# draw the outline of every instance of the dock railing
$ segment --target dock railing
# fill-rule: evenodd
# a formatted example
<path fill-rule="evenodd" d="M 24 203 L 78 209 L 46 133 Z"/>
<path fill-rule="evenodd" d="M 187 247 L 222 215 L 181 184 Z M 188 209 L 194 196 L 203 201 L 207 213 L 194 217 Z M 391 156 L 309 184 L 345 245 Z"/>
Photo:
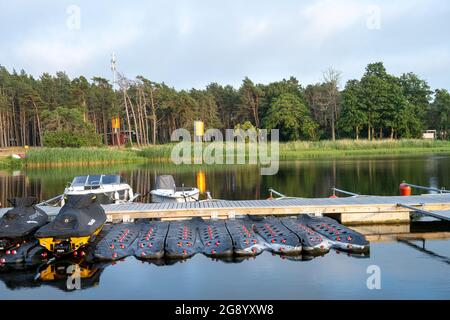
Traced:
<path fill-rule="evenodd" d="M 439 193 L 450 193 L 450 190 L 446 190 L 444 187 L 439 189 L 440 188 L 428 187 L 422 186 L 408 183 L 404 182 L 404 184 L 413 188 L 430 191 L 433 191 Z"/>
<path fill-rule="evenodd" d="M 405 208 L 415 212 L 418 214 L 435 218 L 440 220 L 449 221 L 450 221 L 450 217 L 445 216 L 437 214 L 433 212 L 425 210 L 419 208 L 404 204 L 400 203 L 398 203 L 397 206 Z"/>
<path fill-rule="evenodd" d="M 282 198 L 286 198 L 286 195 L 283 194 L 279 192 L 272 188 L 270 188 L 268 189 L 269 193 L 269 198 L 271 199 L 273 198 L 273 194 L 274 194 Z"/>
<path fill-rule="evenodd" d="M 336 192 L 352 196 L 352 197 L 356 197 L 361 195 L 356 193 L 355 193 L 340 189 L 334 187 L 330 189 L 334 192 L 332 193 L 335 194 Z"/>

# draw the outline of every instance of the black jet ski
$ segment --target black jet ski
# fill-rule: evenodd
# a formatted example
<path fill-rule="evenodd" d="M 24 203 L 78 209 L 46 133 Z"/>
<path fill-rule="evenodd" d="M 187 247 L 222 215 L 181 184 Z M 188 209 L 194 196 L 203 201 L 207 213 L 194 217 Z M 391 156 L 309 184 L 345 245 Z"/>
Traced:
<path fill-rule="evenodd" d="M 165 246 L 165 257 L 172 259 L 183 259 L 188 258 L 194 255 L 198 252 L 198 246 L 196 245 L 197 239 L 197 222 L 190 220 L 181 220 L 179 221 L 175 221 L 170 223 L 169 228 L 166 239 Z"/>
<path fill-rule="evenodd" d="M 325 237 L 299 221 L 298 219 L 288 218 L 282 218 L 280 220 L 282 224 L 298 236 L 302 245 L 303 253 L 307 253 L 311 255 L 318 254 L 323 254 L 328 252 L 331 247 L 331 243 Z"/>
<path fill-rule="evenodd" d="M 57 255 L 75 252 L 79 249 L 85 246 L 99 234 L 103 227 L 106 221 L 106 216 L 104 211 L 99 202 L 97 195 L 89 194 L 84 195 L 74 195 L 66 198 L 65 204 L 60 210 L 58 214 L 52 222 L 42 227 L 35 233 L 35 237 L 39 240 L 39 243 L 49 251 Z M 83 256 L 83 251 L 79 253 Z"/>
<path fill-rule="evenodd" d="M 150 222 L 142 222 L 137 224 L 140 229 L 138 240 L 136 244 L 133 249 L 135 257 L 142 259 L 159 259 L 163 258 L 164 254 L 164 247 L 165 241 L 169 227 L 169 222 L 152 221 Z"/>
<path fill-rule="evenodd" d="M 370 244 L 363 235 L 355 231 L 340 224 L 334 219 L 327 217 L 312 217 L 308 215 L 299 215 L 297 220 L 302 223 L 313 229 L 327 238 L 331 241 L 333 247 L 340 250 L 358 253 L 363 253 L 368 252 L 370 248 Z"/>
<path fill-rule="evenodd" d="M 110 229 L 106 234 L 99 242 L 96 246 L 94 253 L 94 257 L 99 260 L 112 261 L 121 259 L 133 254 L 134 245 L 137 238 L 140 230 L 138 226 L 134 224 L 115 224 L 117 225 L 112 225 Z"/>
<path fill-rule="evenodd" d="M 35 197 L 27 197 L 23 198 L 19 198 L 7 199 L 12 204 L 13 208 L 7 211 L 0 220 L 0 251 L 7 250 L 17 251 L 18 247 L 30 240 L 35 231 L 37 230 L 48 222 L 48 216 L 43 212 L 35 207 L 37 200 Z"/>
<path fill-rule="evenodd" d="M 266 218 L 260 221 L 254 221 L 253 226 L 254 230 L 262 237 L 265 242 L 266 247 L 271 251 L 275 253 L 283 254 L 288 255 L 293 255 L 300 254 L 302 250 L 302 246 L 297 236 L 293 232 L 288 229 L 281 223 L 279 219 L 275 218 Z"/>
<path fill-rule="evenodd" d="M 201 251 L 206 255 L 212 257 L 218 257 L 229 256 L 233 254 L 233 245 L 232 240 L 229 233 L 223 220 L 197 220 L 198 226 Z"/>
<path fill-rule="evenodd" d="M 232 238 L 233 243 L 234 253 L 238 256 L 248 256 L 257 255 L 264 250 L 264 245 L 262 244 L 250 225 L 242 219 L 232 219 L 226 221 L 226 227 Z"/>

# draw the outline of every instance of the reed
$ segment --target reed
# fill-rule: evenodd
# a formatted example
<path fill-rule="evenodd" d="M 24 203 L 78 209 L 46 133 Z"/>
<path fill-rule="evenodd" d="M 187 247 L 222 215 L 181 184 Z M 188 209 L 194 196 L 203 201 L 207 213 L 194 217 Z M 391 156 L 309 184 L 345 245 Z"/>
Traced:
<path fill-rule="evenodd" d="M 176 144 L 170 143 L 169 144 L 155 145 L 148 146 L 144 148 L 137 152 L 137 154 L 141 157 L 142 157 L 156 161 L 160 160 L 162 162 L 170 160 L 172 150 L 175 145 Z"/>
<path fill-rule="evenodd" d="M 414 154 L 450 152 L 450 141 L 426 140 L 377 140 L 373 141 L 363 140 L 341 140 L 331 141 L 327 140 L 319 141 L 303 141 L 281 142 L 279 146 L 279 154 L 281 159 L 299 159 L 310 158 L 351 156 L 401 154 Z M 140 156 L 156 161 L 169 161 L 172 149 L 175 144 L 166 144 L 148 147 L 139 152 Z M 192 148 L 190 154 L 194 154 Z M 203 147 L 209 145 L 205 143 Z"/>
<path fill-rule="evenodd" d="M 25 161 L 25 165 L 32 167 L 47 166 L 78 165 L 92 165 L 99 164 L 122 163 L 128 163 L 142 161 L 142 157 L 139 157 L 135 150 L 120 150 L 108 148 L 35 148 L 28 151 Z"/>
<path fill-rule="evenodd" d="M 406 149 L 410 148 L 414 149 L 445 148 L 450 148 L 450 141 L 432 140 L 407 139 L 403 140 L 376 140 L 372 141 L 366 140 L 352 140 L 347 139 L 341 140 L 332 141 L 328 140 L 318 141 L 297 141 L 282 143 L 280 145 L 280 150 L 287 151 L 310 150 L 362 150 L 385 149 Z"/>
<path fill-rule="evenodd" d="M 420 154 L 429 153 L 450 153 L 450 141 L 416 140 L 380 140 L 376 141 L 360 140 L 314 141 L 302 141 L 288 142 L 280 144 L 280 158 L 285 159 L 318 158 L 321 157 L 334 157 L 374 155 Z"/>

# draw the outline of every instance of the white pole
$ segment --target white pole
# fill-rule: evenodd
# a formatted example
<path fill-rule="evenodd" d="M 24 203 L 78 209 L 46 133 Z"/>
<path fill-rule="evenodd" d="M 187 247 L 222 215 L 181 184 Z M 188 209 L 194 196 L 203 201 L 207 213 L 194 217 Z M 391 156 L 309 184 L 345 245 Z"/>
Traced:
<path fill-rule="evenodd" d="M 116 57 L 114 52 L 112 52 L 111 59 L 111 69 L 113 78 L 112 85 L 113 92 L 115 92 L 116 76 Z M 120 132 L 119 134 L 120 129 L 119 128 L 115 128 L 114 130 L 116 134 L 117 141 L 117 145 L 120 146 Z M 112 135 L 111 138 L 113 137 Z M 113 143 L 113 138 L 112 141 Z"/>
<path fill-rule="evenodd" d="M 114 90 L 115 87 L 116 79 L 116 59 L 115 54 L 116 53 L 112 52 L 111 61 L 111 67 L 113 78 L 112 86 Z"/>

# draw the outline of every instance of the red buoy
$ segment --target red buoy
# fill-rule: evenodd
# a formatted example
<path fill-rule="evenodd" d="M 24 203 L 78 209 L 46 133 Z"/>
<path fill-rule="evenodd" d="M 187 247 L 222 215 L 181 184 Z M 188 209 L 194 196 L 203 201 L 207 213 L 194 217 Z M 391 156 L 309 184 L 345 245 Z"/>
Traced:
<path fill-rule="evenodd" d="M 399 187 L 400 195 L 403 196 L 411 196 L 411 188 L 408 184 L 404 183 L 401 183 Z"/>

